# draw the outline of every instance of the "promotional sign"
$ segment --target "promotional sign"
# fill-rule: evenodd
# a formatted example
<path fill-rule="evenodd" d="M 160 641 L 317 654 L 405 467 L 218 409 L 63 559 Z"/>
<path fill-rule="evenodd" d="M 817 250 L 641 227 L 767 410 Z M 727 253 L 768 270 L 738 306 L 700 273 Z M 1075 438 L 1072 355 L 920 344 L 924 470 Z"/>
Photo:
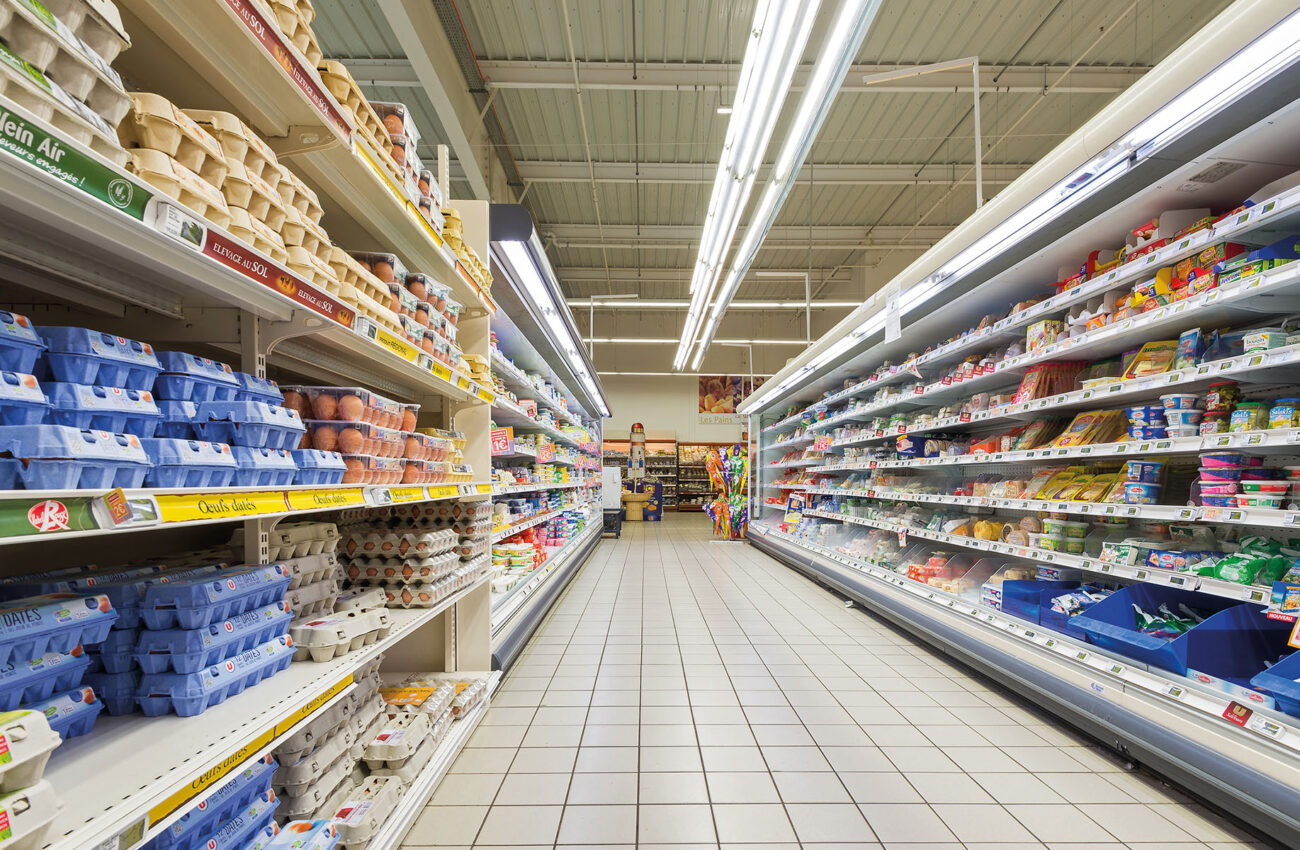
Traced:
<path fill-rule="evenodd" d="M 763 379 L 743 376 L 717 375 L 713 376 L 700 375 L 699 380 L 698 407 L 700 424 L 725 424 L 742 423 L 746 417 L 735 413 L 742 401 L 761 385 Z"/>
<path fill-rule="evenodd" d="M 549 462 L 554 460 L 555 454 L 554 444 L 548 442 L 540 445 L 537 454 L 537 462 L 542 463 Z"/>
<path fill-rule="evenodd" d="M 492 456 L 509 455 L 515 453 L 513 427 L 501 427 L 490 430 L 490 452 Z"/>

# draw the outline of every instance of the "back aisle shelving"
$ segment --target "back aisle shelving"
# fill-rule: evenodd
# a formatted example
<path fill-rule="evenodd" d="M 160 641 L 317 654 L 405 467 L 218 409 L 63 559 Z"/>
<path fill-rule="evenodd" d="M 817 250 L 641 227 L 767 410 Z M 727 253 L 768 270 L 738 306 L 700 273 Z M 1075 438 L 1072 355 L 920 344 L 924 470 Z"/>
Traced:
<path fill-rule="evenodd" d="M 0 180 L 0 305 L 10 336 L 53 325 L 87 327 L 107 334 L 98 345 L 148 359 L 154 351 L 182 350 L 282 384 L 354 388 L 347 400 L 384 397 L 405 431 L 460 432 L 447 437 L 366 428 L 377 472 L 356 483 L 288 484 L 296 470 L 262 486 L 114 486 L 0 491 L 0 544 L 7 549 L 1 579 L 86 564 L 177 563 L 180 553 L 265 565 L 288 557 L 282 520 L 385 524 L 403 541 L 425 530 L 409 524 L 420 508 L 485 504 L 494 492 L 489 427 L 499 401 L 489 378 L 491 328 L 517 321 L 518 302 L 500 306 L 487 267 L 494 254 L 487 202 L 452 200 L 428 173 L 407 172 L 392 157 L 387 128 L 338 64 L 322 60 L 311 31 L 311 4 L 246 0 L 194 0 L 181 15 L 160 0 L 118 0 L 121 23 L 101 16 L 111 5 L 65 0 L 49 7 L 75 17 L 77 34 L 95 46 L 130 43 L 120 57 L 103 58 L 65 36 L 22 2 L 7 26 L 29 26 L 22 43 L 59 53 L 62 69 L 16 64 L 4 46 Z M 487 534 L 461 538 L 466 572 L 420 599 L 364 609 L 383 626 L 327 662 L 299 661 L 192 717 L 100 713 L 89 732 L 57 747 L 43 773 L 60 804 L 46 832 L 29 846 L 71 850 L 140 848 L 283 743 L 339 710 L 374 700 L 374 661 L 385 681 L 412 673 L 446 673 L 485 683 L 484 697 L 419 756 L 421 765 L 372 837 L 355 842 L 376 850 L 397 847 L 483 714 L 501 673 L 492 673 L 493 609 Z M 562 416 L 553 436 L 573 476 L 588 476 L 599 445 L 599 428 L 576 440 L 574 416 Z M 424 274 L 423 289 L 385 284 L 379 263 L 364 269 L 344 251 L 383 252 L 390 271 Z M 97 116 L 58 86 L 68 62 L 93 76 Z M 42 384 L 2 373 L 28 395 L 2 399 L 6 426 L 37 424 L 11 412 Z M 143 457 L 139 437 L 81 430 L 86 442 L 108 440 L 132 460 Z M 35 797 L 13 836 L 45 821 L 48 799 Z M 460 460 L 403 460 L 413 444 Z M 122 152 L 114 130 L 119 120 L 143 150 Z M 554 553 L 552 561 L 579 563 L 575 548 Z M 116 73 L 152 97 L 124 93 Z M 302 609 L 329 615 L 333 597 Z M 154 401 L 144 388 L 126 393 L 136 403 Z M 560 490 L 590 502 L 589 487 Z M 110 409 L 102 422 L 134 423 Z M 17 461 L 0 459 L 6 475 L 15 474 Z M 202 127 L 176 111 L 193 108 Z M 382 13 L 405 16 L 395 3 Z M 537 346 L 549 358 L 563 351 Z"/>
<path fill-rule="evenodd" d="M 663 488 L 663 510 L 676 509 L 678 488 L 677 441 L 670 439 L 647 439 L 645 445 L 645 476 L 661 483 Z M 621 478 L 625 483 L 627 479 L 627 467 L 630 444 L 628 439 L 607 439 L 604 444 L 603 461 L 606 466 L 617 466 L 621 468 Z"/>
<path fill-rule="evenodd" d="M 1300 418 L 1286 415 L 1300 384 L 1293 316 L 1300 301 L 1300 160 L 1292 143 L 1300 122 L 1299 17 L 1290 3 L 1246 2 L 1213 22 L 770 380 L 742 406 L 756 440 L 750 542 L 1005 683 L 1115 748 L 1244 818 L 1283 846 L 1300 844 L 1300 636 L 1295 627 L 1300 571 L 1292 530 L 1300 521 L 1288 476 L 1300 468 Z"/>
<path fill-rule="evenodd" d="M 680 442 L 678 446 L 677 475 L 677 511 L 702 511 L 705 503 L 711 500 L 715 492 L 708 473 L 705 459 L 711 450 L 729 447 L 737 443 L 697 442 Z"/>

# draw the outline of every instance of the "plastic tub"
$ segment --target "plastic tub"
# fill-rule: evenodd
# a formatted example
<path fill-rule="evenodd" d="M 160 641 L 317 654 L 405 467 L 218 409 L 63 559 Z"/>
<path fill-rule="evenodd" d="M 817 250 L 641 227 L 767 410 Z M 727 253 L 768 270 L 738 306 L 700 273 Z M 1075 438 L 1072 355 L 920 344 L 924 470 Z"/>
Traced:
<path fill-rule="evenodd" d="M 1200 500 L 1203 507 L 1217 507 L 1221 508 L 1228 507 L 1236 507 L 1235 495 L 1202 495 Z"/>
<path fill-rule="evenodd" d="M 1182 604 L 1211 615 L 1243 603 L 1227 599 L 1159 585 L 1135 584 L 1120 589 L 1073 618 L 1075 624 L 1087 634 L 1090 643 L 1161 669 L 1183 675 L 1187 673 L 1188 636 L 1194 629 L 1169 641 L 1137 631 L 1134 604 L 1153 614 L 1164 604 L 1174 611 Z"/>
<path fill-rule="evenodd" d="M 198 672 L 186 674 L 168 673 L 146 675 L 142 677 L 137 697 L 141 709 L 146 716 L 158 716 L 172 711 L 181 716 L 194 716 L 259 682 L 287 668 L 293 657 L 292 640 L 286 634 Z"/>
<path fill-rule="evenodd" d="M 1217 613 L 1187 633 L 1186 675 L 1192 679 L 1230 694 L 1248 703 L 1273 708 L 1273 697 L 1257 691 L 1251 680 L 1287 651 L 1292 624 L 1269 619 L 1261 607 L 1244 604 Z"/>
<path fill-rule="evenodd" d="M 1203 482 L 1218 483 L 1236 482 L 1240 480 L 1242 469 L 1222 466 L 1217 467 L 1199 467 L 1200 480 Z"/>
<path fill-rule="evenodd" d="M 9 371 L 0 371 L 0 426 L 19 426 L 40 424 L 47 418 L 51 405 L 37 380 L 33 375 Z"/>
<path fill-rule="evenodd" d="M 1135 425 L 1152 425 L 1161 426 L 1165 424 L 1165 408 L 1161 405 L 1147 405 L 1124 408 L 1130 422 Z"/>
<path fill-rule="evenodd" d="M 0 309 L 0 369 L 27 374 L 32 374 L 38 358 L 46 346 L 29 319 L 25 316 Z"/>
<path fill-rule="evenodd" d="M 313 414 L 311 419 L 323 421 L 349 421 L 362 422 L 386 428 L 402 429 L 406 406 L 359 387 L 302 387 L 296 386 L 283 388 L 301 393 L 310 403 Z M 411 417 L 408 430 L 414 427 L 414 417 Z"/>
<path fill-rule="evenodd" d="M 0 716 L 0 739 L 7 757 L 0 765 L 0 792 L 7 793 L 36 784 L 40 781 L 51 753 L 61 742 L 60 737 L 50 729 L 48 722 L 43 714 L 28 710 L 9 711 Z"/>
<path fill-rule="evenodd" d="M 1131 439 L 1142 440 L 1163 439 L 1169 436 L 1165 427 L 1153 427 L 1130 427 L 1128 430 L 1128 435 Z"/>
<path fill-rule="evenodd" d="M 197 405 L 191 401 L 158 400 L 157 404 L 161 417 L 156 426 L 154 436 L 160 438 L 189 439 L 198 439 L 193 423 L 197 416 Z"/>
<path fill-rule="evenodd" d="M 290 578 L 288 572 L 278 564 L 228 569 L 205 568 L 190 576 L 147 588 L 141 604 L 141 616 L 148 629 L 196 629 L 233 617 L 238 614 L 282 600 Z"/>
<path fill-rule="evenodd" d="M 1286 498 L 1286 494 L 1276 495 L 1254 494 L 1249 495 L 1239 494 L 1234 497 L 1234 505 L 1239 508 L 1247 508 L 1276 510 L 1281 508 Z"/>
<path fill-rule="evenodd" d="M 1130 482 L 1157 483 L 1165 465 L 1163 461 L 1131 460 L 1126 462 L 1124 470 L 1125 480 Z"/>
<path fill-rule="evenodd" d="M 1274 698 L 1277 709 L 1288 714 L 1300 716 L 1300 652 L 1292 652 L 1271 667 L 1256 673 L 1249 679 L 1251 687 L 1268 694 Z"/>
<path fill-rule="evenodd" d="M 183 352 L 165 351 L 157 354 L 163 372 L 157 378 L 156 395 L 161 399 L 199 402 L 217 400 L 232 400 L 238 391 L 239 385 L 230 366 L 214 360 Z"/>
<path fill-rule="evenodd" d="M 1198 410 L 1170 410 L 1165 412 L 1166 422 L 1168 427 L 1181 426 L 1198 426 L 1203 416 L 1203 412 Z"/>
<path fill-rule="evenodd" d="M 313 449 L 294 449 L 290 453 L 298 467 L 293 481 L 294 485 L 322 486 L 342 483 L 347 467 L 342 455 L 336 452 Z"/>
<path fill-rule="evenodd" d="M 224 443 L 168 438 L 156 438 L 141 441 L 150 459 L 154 465 L 145 479 L 148 486 L 162 488 L 209 487 L 229 487 L 238 468 L 229 446 Z"/>
<path fill-rule="evenodd" d="M 1236 494 L 1239 489 L 1239 482 L 1218 482 L 1214 483 L 1203 481 L 1198 484 L 1202 496 L 1231 496 Z"/>
<path fill-rule="evenodd" d="M 288 450 L 297 446 L 305 429 L 297 413 L 290 409 L 255 401 L 213 401 L 199 403 L 195 427 L 200 436 L 211 441 L 238 445 Z"/>
<path fill-rule="evenodd" d="M 1215 452 L 1200 454 L 1201 469 L 1222 467 L 1237 468 L 1242 467 L 1244 455 L 1236 452 Z"/>
<path fill-rule="evenodd" d="M 1198 409 L 1201 405 L 1201 397 L 1196 394 L 1167 394 L 1159 397 L 1166 411 L 1189 411 Z"/>
<path fill-rule="evenodd" d="M 310 420 L 305 423 L 313 448 L 325 451 L 337 451 L 345 455 L 367 455 L 384 458 L 400 458 L 405 451 L 406 443 L 402 432 L 360 421 L 334 421 Z"/>
<path fill-rule="evenodd" d="M 51 406 L 50 419 L 53 424 L 82 429 L 88 429 L 135 435 L 144 438 L 153 437 L 162 415 L 150 391 L 53 382 L 45 387 Z"/>
<path fill-rule="evenodd" d="M 56 694 L 46 699 L 28 704 L 25 708 L 43 713 L 51 729 L 59 734 L 63 740 L 89 733 L 104 706 L 90 687 L 81 687 Z"/>
<path fill-rule="evenodd" d="M 233 372 L 238 385 L 238 389 L 235 398 L 240 401 L 259 401 L 278 406 L 283 404 L 283 395 L 275 381 L 264 378 L 260 378 L 247 372 Z"/>
<path fill-rule="evenodd" d="M 1291 485 L 1285 480 L 1261 480 L 1247 481 L 1243 480 L 1240 484 L 1241 493 L 1252 495 L 1286 495 Z"/>
<path fill-rule="evenodd" d="M 245 487 L 260 486 L 286 486 L 292 484 L 298 471 L 297 466 L 290 451 L 285 449 L 253 448 L 245 446 L 232 446 L 231 451 L 238 467 L 232 479 L 232 485 Z"/>
<path fill-rule="evenodd" d="M 1160 495 L 1160 485 L 1155 483 L 1135 482 L 1124 482 L 1124 498 L 1126 504 L 1137 505 L 1152 505 L 1157 503 Z"/>
<path fill-rule="evenodd" d="M 61 382 L 142 390 L 153 390 L 155 381 L 162 368 L 150 345 L 81 327 L 41 327 L 36 329 L 47 348 L 45 359 L 55 380 Z"/>
<path fill-rule="evenodd" d="M 293 614 L 284 602 L 277 602 L 239 614 L 222 622 L 195 629 L 146 630 L 141 633 L 134 658 L 145 674 L 170 672 L 193 673 L 287 633 Z"/>

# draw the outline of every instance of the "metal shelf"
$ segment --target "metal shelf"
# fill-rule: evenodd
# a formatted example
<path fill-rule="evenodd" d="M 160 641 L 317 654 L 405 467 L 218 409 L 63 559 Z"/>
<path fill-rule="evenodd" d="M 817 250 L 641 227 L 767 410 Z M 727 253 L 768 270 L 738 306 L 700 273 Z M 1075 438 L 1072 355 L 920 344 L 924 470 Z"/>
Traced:
<path fill-rule="evenodd" d="M 538 405 L 552 410 L 561 419 L 571 424 L 581 425 L 581 418 L 544 394 L 528 379 L 526 374 L 507 359 L 505 355 L 497 348 L 491 348 L 491 363 L 496 375 L 502 379 L 506 386 L 517 394 L 529 399 L 535 400 Z"/>
<path fill-rule="evenodd" d="M 506 426 L 528 431 L 544 433 L 556 441 L 574 447 L 580 447 L 579 443 L 558 429 L 535 419 L 530 416 L 521 408 L 503 397 L 496 397 L 492 404 L 492 421 L 498 426 Z"/>
<path fill-rule="evenodd" d="M 547 560 L 539 567 L 516 583 L 508 592 L 494 596 L 492 600 L 492 631 L 494 635 L 507 623 L 532 594 L 560 570 L 574 553 L 581 550 L 592 537 L 600 532 L 600 526 L 589 519 L 588 523 L 579 533 L 564 544 L 548 554 Z"/>
<path fill-rule="evenodd" d="M 528 483 L 508 485 L 493 485 L 492 496 L 508 495 L 518 493 L 580 488 L 585 487 L 597 486 L 598 485 L 588 481 L 584 482 L 534 483 Z"/>

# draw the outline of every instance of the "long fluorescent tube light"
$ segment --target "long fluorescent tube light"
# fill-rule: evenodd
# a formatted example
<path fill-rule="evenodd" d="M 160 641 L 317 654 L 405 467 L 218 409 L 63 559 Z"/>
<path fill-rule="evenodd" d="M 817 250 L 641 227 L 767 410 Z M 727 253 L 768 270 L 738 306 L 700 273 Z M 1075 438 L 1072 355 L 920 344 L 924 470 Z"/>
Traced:
<path fill-rule="evenodd" d="M 678 310 L 688 308 L 690 302 L 683 300 L 660 300 L 608 301 L 609 296 L 597 296 L 594 300 L 582 299 L 570 299 L 566 302 L 570 307 L 585 308 L 631 310 L 660 309 L 665 310 L 674 309 Z M 805 301 L 784 300 L 776 301 L 752 300 L 732 301 L 728 309 L 735 310 L 751 309 L 770 310 L 805 310 Z M 811 309 L 852 309 L 862 306 L 862 301 L 812 301 Z"/>
<path fill-rule="evenodd" d="M 602 371 L 597 373 L 602 376 L 660 376 L 683 377 L 693 377 L 711 373 L 686 372 L 674 371 Z M 771 373 L 754 373 L 752 376 L 746 373 L 745 377 L 766 378 L 772 377 Z"/>
<path fill-rule="evenodd" d="M 841 0 L 817 62 L 807 83 L 786 137 L 777 155 L 775 163 L 740 247 L 736 252 L 722 288 L 713 304 L 708 320 L 701 333 L 692 363 L 692 369 L 698 369 L 721 319 L 768 233 L 794 184 L 795 179 L 832 104 L 862 41 L 876 16 L 883 0 Z"/>
<path fill-rule="evenodd" d="M 676 344 L 680 341 L 676 338 L 587 338 L 583 343 L 608 344 Z M 807 341 L 800 339 L 731 339 L 729 340 L 715 340 L 718 345 L 768 345 L 805 346 Z"/>

